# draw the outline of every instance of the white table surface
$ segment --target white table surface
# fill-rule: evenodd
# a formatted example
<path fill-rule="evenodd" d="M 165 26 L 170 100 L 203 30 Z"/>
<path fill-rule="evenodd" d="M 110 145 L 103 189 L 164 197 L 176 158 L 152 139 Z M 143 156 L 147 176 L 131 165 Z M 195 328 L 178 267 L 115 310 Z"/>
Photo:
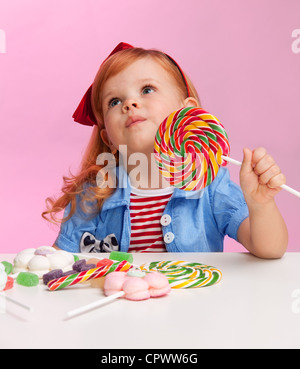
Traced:
<path fill-rule="evenodd" d="M 211 287 L 188 289 L 172 290 L 168 296 L 136 302 L 123 299 L 119 299 L 99 308 L 69 320 L 64 320 L 66 312 L 104 297 L 102 290 L 85 286 L 76 286 L 57 291 L 48 291 L 47 286 L 26 287 L 15 284 L 14 288 L 5 292 L 9 296 L 32 307 L 34 311 L 30 313 L 8 302 L 3 310 L 0 305 L 0 325 L 1 329 L 0 348 L 71 348 L 124 349 L 128 348 L 155 349 L 245 348 L 300 348 L 300 253 L 288 253 L 280 260 L 263 260 L 246 253 L 177 253 L 149 254 L 134 254 L 134 263 L 139 264 L 150 261 L 163 260 L 181 260 L 205 263 L 219 268 L 224 273 L 220 283 Z M 13 261 L 14 254 L 2 254 L 0 260 Z"/>

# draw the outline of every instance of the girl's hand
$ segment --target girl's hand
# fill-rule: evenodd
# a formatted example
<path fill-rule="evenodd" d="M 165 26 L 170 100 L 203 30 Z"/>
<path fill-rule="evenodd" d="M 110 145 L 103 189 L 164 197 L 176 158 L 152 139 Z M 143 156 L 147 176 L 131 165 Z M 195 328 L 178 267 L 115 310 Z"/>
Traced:
<path fill-rule="evenodd" d="M 244 194 L 247 204 L 265 204 L 273 200 L 274 197 L 281 189 L 280 185 L 285 184 L 286 180 L 279 167 L 271 156 L 267 152 L 265 148 L 257 148 L 252 151 L 246 148 L 243 150 L 244 156 L 240 172 L 240 184 Z"/>

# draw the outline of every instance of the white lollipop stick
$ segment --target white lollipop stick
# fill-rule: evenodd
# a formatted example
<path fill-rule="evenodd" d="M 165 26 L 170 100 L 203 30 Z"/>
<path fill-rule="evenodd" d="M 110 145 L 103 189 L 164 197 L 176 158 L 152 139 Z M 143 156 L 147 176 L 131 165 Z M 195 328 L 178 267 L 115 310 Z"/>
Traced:
<path fill-rule="evenodd" d="M 243 163 L 239 161 L 226 156 L 221 155 L 221 158 L 226 161 L 230 163 L 234 164 L 238 166 L 241 166 L 242 164 Z"/>
<path fill-rule="evenodd" d="M 12 303 L 13 303 L 18 306 L 31 312 L 33 311 L 32 308 L 16 300 L 11 298 L 11 297 L 6 296 L 4 293 L 0 293 L 0 297 L 1 297 Z"/>
<path fill-rule="evenodd" d="M 121 291 L 116 293 L 99 300 L 96 301 L 81 307 L 68 312 L 67 311 L 66 318 L 69 319 L 80 314 L 87 312 L 101 306 L 118 298 L 124 296 L 124 291 Z"/>
<path fill-rule="evenodd" d="M 284 184 L 280 186 L 283 189 L 300 198 L 300 192 L 299 192 L 292 188 Z M 226 161 L 233 164 L 240 166 L 243 164 L 241 162 L 226 156 L 221 155 L 221 158 Z"/>

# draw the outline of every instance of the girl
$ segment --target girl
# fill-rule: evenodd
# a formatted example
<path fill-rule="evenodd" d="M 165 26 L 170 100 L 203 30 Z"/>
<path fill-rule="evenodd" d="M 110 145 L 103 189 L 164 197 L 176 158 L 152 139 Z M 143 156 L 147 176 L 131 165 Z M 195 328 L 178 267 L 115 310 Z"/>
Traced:
<path fill-rule="evenodd" d="M 134 252 L 211 252 L 223 251 L 223 240 L 226 234 L 238 241 L 255 256 L 266 258 L 280 258 L 286 250 L 288 237 L 286 226 L 273 199 L 286 179 L 278 166 L 263 147 L 254 150 L 244 149 L 244 157 L 240 173 L 240 188 L 230 180 L 228 170 L 221 167 L 215 179 L 205 190 L 191 192 L 170 188 L 153 163 L 152 157 L 155 134 L 160 124 L 170 113 L 183 107 L 202 106 L 192 83 L 173 59 L 160 51 L 137 48 L 121 42 L 101 65 L 93 83 L 84 96 L 73 117 L 79 123 L 94 126 L 91 138 L 83 159 L 78 175 L 64 179 L 63 195 L 56 200 L 47 198 L 48 210 L 43 213 L 43 218 L 59 223 L 56 214 L 65 209 L 60 232 L 53 246 L 72 252 L 99 252 L 116 250 Z M 98 179 L 105 166 L 104 160 L 98 160 L 105 153 L 113 157 L 116 164 L 116 171 L 105 172 L 102 178 L 107 186 L 99 185 Z M 115 173 L 118 181 L 113 181 Z"/>

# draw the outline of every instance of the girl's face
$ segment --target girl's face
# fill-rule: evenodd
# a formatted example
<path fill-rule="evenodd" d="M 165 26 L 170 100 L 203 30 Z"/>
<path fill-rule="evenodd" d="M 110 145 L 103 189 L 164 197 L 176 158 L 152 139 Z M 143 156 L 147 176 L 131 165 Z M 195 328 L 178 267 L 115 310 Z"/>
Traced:
<path fill-rule="evenodd" d="M 149 154 L 153 152 L 154 142 L 156 132 L 159 126 L 166 117 L 175 110 L 188 106 L 197 106 L 196 100 L 192 98 L 184 99 L 181 95 L 174 79 L 159 63 L 150 57 L 146 57 L 136 61 L 116 75 L 107 80 L 103 87 L 103 98 L 102 105 L 105 128 L 101 132 L 101 136 L 104 141 L 110 143 L 109 147 L 119 149 L 119 145 L 127 145 L 127 151 L 128 155 L 138 152 Z"/>

